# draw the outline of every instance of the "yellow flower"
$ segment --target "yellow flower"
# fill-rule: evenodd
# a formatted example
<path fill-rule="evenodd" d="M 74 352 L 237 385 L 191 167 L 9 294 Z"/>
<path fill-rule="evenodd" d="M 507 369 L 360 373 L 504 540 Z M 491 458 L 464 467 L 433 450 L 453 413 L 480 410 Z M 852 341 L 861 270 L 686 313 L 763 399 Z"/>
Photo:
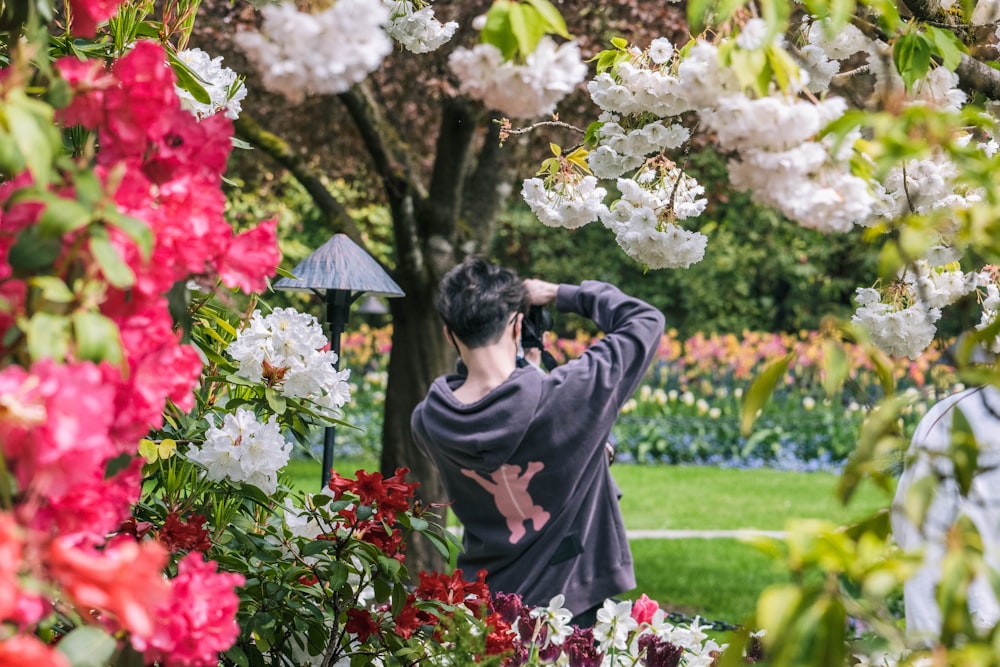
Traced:
<path fill-rule="evenodd" d="M 165 460 L 171 457 L 176 451 L 176 444 L 175 440 L 169 438 L 161 440 L 158 443 L 146 438 L 142 438 L 139 443 L 138 452 L 148 463 L 153 463 L 160 459 Z"/>

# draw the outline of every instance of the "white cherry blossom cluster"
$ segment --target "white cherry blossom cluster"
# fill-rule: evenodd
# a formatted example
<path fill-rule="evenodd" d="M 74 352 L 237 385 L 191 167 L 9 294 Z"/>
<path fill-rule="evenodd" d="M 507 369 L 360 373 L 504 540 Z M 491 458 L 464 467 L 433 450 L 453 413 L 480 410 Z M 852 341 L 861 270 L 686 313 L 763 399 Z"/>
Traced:
<path fill-rule="evenodd" d="M 243 82 L 233 70 L 222 66 L 223 57 L 213 58 L 202 49 L 192 48 L 178 52 L 177 56 L 197 77 L 210 98 L 208 103 L 199 102 L 188 90 L 179 86 L 174 86 L 183 107 L 200 119 L 206 118 L 224 110 L 227 118 L 236 120 L 242 110 L 241 103 L 248 93 Z"/>
<path fill-rule="evenodd" d="M 936 322 L 941 318 L 941 309 L 930 307 L 916 299 L 893 299 L 888 302 L 883 302 L 879 290 L 872 288 L 858 288 L 856 292 L 857 310 L 851 320 L 861 325 L 869 334 L 874 344 L 888 356 L 916 358 L 930 345 L 936 333 Z"/>
<path fill-rule="evenodd" d="M 270 496 L 277 490 L 277 472 L 287 464 L 293 446 L 282 435 L 280 426 L 273 415 L 265 422 L 260 422 L 253 411 L 241 407 L 225 414 L 221 426 L 211 425 L 201 446 L 188 451 L 187 458 L 205 467 L 208 480 L 217 481 L 229 480 L 233 482 L 251 484 Z"/>
<path fill-rule="evenodd" d="M 237 33 L 234 39 L 260 73 L 263 85 L 270 91 L 282 94 L 293 102 L 300 102 L 306 94 L 334 94 L 343 92 L 375 70 L 392 50 L 392 41 L 383 29 L 389 20 L 389 10 L 385 4 L 366 0 L 337 0 L 329 7 L 316 13 L 302 12 L 291 2 L 265 6 L 260 10 L 264 17 L 260 31 L 245 31 Z"/>
<path fill-rule="evenodd" d="M 428 5 L 420 7 L 412 0 L 382 0 L 390 12 L 390 20 L 386 28 L 388 35 L 398 42 L 410 52 L 420 54 L 436 50 L 451 39 L 458 27 L 458 23 L 451 21 L 443 24 L 435 18 L 433 6 Z"/>
<path fill-rule="evenodd" d="M 951 248 L 935 248 L 927 258 L 917 260 L 912 266 L 902 270 L 901 279 L 911 286 L 916 298 L 932 308 L 943 308 L 954 303 L 984 283 L 984 276 L 980 273 L 967 273 L 962 271 L 958 265 L 956 254 Z"/>
<path fill-rule="evenodd" d="M 689 129 L 668 119 L 693 109 L 685 93 L 684 84 L 674 70 L 674 49 L 668 39 L 656 38 L 645 51 L 634 47 L 621 52 L 622 59 L 587 83 L 592 100 L 602 109 L 594 135 L 597 145 L 588 158 L 589 167 L 599 178 L 615 178 L 640 167 L 647 156 L 682 146 L 690 136 Z"/>
<path fill-rule="evenodd" d="M 631 258 L 651 269 L 670 268 L 686 268 L 703 258 L 708 237 L 699 232 L 686 230 L 679 226 L 677 221 L 701 215 L 708 201 L 702 196 L 704 188 L 671 163 L 664 166 L 644 166 L 634 179 L 618 178 L 617 185 L 622 197 L 614 202 L 601 218 L 604 225 L 615 233 L 617 242 Z"/>
<path fill-rule="evenodd" d="M 607 194 L 606 189 L 597 185 L 597 179 L 591 175 L 571 175 L 567 177 L 553 179 L 550 187 L 542 178 L 531 178 L 524 181 L 521 193 L 524 200 L 539 220 L 547 226 L 575 229 L 598 219 L 608 210 L 603 201 Z"/>
<path fill-rule="evenodd" d="M 266 316 L 255 310 L 246 326 L 225 350 L 239 365 L 238 375 L 254 382 L 263 382 L 288 398 L 309 399 L 325 416 L 336 417 L 341 414 L 340 409 L 350 398 L 349 369 L 337 371 L 334 365 L 338 359 L 335 352 L 325 349 L 328 343 L 321 326 L 313 316 L 299 312 L 292 308 L 278 308 Z"/>
<path fill-rule="evenodd" d="M 995 323 L 998 313 L 1000 313 L 1000 288 L 997 283 L 991 281 L 986 286 L 987 293 L 981 304 L 982 312 L 980 322 L 976 324 L 976 329 L 981 331 L 989 327 Z M 981 344 L 984 349 L 994 354 L 1000 354 L 1000 336 L 996 336 L 992 341 L 985 341 Z"/>
<path fill-rule="evenodd" d="M 487 107 L 513 118 L 532 118 L 552 113 L 557 103 L 572 91 L 586 76 L 587 68 L 582 60 L 578 44 L 572 41 L 559 44 L 546 35 L 540 41 L 534 51 L 521 63 L 505 59 L 500 50 L 491 44 L 481 43 L 471 49 L 463 48 L 456 49 L 449 58 L 449 65 L 459 80 L 461 92 L 480 101 Z"/>
<path fill-rule="evenodd" d="M 964 208 L 981 200 L 981 193 L 974 190 L 963 192 L 956 190 L 955 178 L 959 170 L 947 156 L 939 155 L 932 158 L 908 161 L 904 164 L 894 168 L 881 183 L 874 183 L 874 192 L 877 202 L 866 225 L 882 219 L 894 219 L 912 212 L 920 214 L 937 209 L 954 210 Z"/>

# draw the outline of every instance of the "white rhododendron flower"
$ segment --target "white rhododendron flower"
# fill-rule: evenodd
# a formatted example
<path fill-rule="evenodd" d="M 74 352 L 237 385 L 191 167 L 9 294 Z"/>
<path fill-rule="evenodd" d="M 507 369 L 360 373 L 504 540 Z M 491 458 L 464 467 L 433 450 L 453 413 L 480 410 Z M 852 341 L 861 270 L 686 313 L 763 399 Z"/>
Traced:
<path fill-rule="evenodd" d="M 415 10 L 414 3 L 410 0 L 382 0 L 390 12 L 390 20 L 386 28 L 387 34 L 411 52 L 420 54 L 434 51 L 451 39 L 458 27 L 457 23 L 453 21 L 443 24 L 434 17 L 434 9 L 429 5 Z"/>
<path fill-rule="evenodd" d="M 209 54 L 196 47 L 178 52 L 177 56 L 200 80 L 199 82 L 208 94 L 210 101 L 206 103 L 197 101 L 189 91 L 179 86 L 174 86 L 182 106 L 201 120 L 223 110 L 228 118 L 236 120 L 241 110 L 241 103 L 247 94 L 247 89 L 234 71 L 222 66 L 223 57 L 212 58 Z"/>
<path fill-rule="evenodd" d="M 335 365 L 338 359 L 336 353 L 326 349 L 328 342 L 319 323 L 314 316 L 298 312 L 292 308 L 278 308 L 265 317 L 258 310 L 252 314 L 248 324 L 227 348 L 225 352 L 239 364 L 238 374 L 254 382 L 264 382 L 286 397 L 307 399 L 320 409 L 320 413 L 330 417 L 340 416 L 340 408 L 350 399 L 349 381 L 350 373 L 348 369 L 337 371 Z"/>
<path fill-rule="evenodd" d="M 549 187 L 541 178 L 531 178 L 524 181 L 521 194 L 525 201 L 539 220 L 547 226 L 574 229 L 598 219 L 606 210 L 603 200 L 607 193 L 605 189 L 597 186 L 597 179 L 592 176 L 584 176 L 574 181 L 557 181 Z"/>
<path fill-rule="evenodd" d="M 877 347 L 891 357 L 907 357 L 914 359 L 930 345 L 936 333 L 935 323 L 941 318 L 941 309 L 931 308 L 917 301 L 901 305 L 882 302 L 879 291 L 871 288 L 858 288 L 856 295 L 858 309 L 852 317 L 853 321 L 863 326 Z"/>
<path fill-rule="evenodd" d="M 460 92 L 480 101 L 489 108 L 514 118 L 532 118 L 552 113 L 557 103 L 572 91 L 586 76 L 587 68 L 581 58 L 579 47 L 574 41 L 559 45 L 547 35 L 541 39 L 535 50 L 521 63 L 504 60 L 502 53 L 494 45 L 482 43 L 471 49 L 458 48 L 449 57 L 449 65 L 460 81 Z"/>
<path fill-rule="evenodd" d="M 253 485 L 266 494 L 273 494 L 277 489 L 277 472 L 287 464 L 293 446 L 284 437 L 274 415 L 265 423 L 261 423 L 253 412 L 241 407 L 230 413 L 225 414 L 221 426 L 212 425 L 206 433 L 205 440 L 201 446 L 188 451 L 187 458 L 205 467 L 208 479 L 214 481 L 228 480 Z"/>
<path fill-rule="evenodd" d="M 392 49 L 392 41 L 382 27 L 389 21 L 389 10 L 383 3 L 366 0 L 337 0 L 331 6 L 315 14 L 299 11 L 294 3 L 267 5 L 260 10 L 264 18 L 260 31 L 245 31 L 237 33 L 234 38 L 260 73 L 265 89 L 285 95 L 292 102 L 300 102 L 306 94 L 333 94 L 345 92 L 377 68 Z"/>

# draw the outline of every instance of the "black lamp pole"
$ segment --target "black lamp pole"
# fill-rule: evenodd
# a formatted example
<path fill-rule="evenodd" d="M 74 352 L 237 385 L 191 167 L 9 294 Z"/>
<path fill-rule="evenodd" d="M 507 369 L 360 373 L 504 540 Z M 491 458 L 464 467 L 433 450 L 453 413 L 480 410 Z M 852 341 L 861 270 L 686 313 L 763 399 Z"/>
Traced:
<path fill-rule="evenodd" d="M 294 278 L 282 278 L 274 284 L 275 289 L 312 292 L 323 296 L 326 306 L 326 320 L 331 349 L 337 354 L 334 370 L 339 372 L 342 335 L 349 317 L 351 304 L 364 293 L 392 298 L 405 294 L 373 257 L 343 234 L 337 234 L 293 269 Z M 325 426 L 323 454 L 322 489 L 328 485 L 331 475 L 335 438 L 335 426 Z"/>
<path fill-rule="evenodd" d="M 337 355 L 334 364 L 334 371 L 340 371 L 341 341 L 342 334 L 345 331 L 351 305 L 358 295 L 352 296 L 348 290 L 327 289 L 325 295 L 327 327 L 332 351 Z M 321 490 L 327 487 L 331 477 L 335 439 L 335 427 L 331 425 L 324 428 L 324 442 L 322 462 Z"/>

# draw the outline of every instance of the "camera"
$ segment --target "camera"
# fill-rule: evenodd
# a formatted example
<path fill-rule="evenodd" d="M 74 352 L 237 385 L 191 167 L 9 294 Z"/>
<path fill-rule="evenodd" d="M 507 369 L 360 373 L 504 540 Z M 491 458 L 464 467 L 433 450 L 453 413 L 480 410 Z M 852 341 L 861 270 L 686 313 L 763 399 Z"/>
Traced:
<path fill-rule="evenodd" d="M 552 330 L 553 326 L 553 319 L 551 313 L 540 306 L 532 305 L 522 320 L 521 341 L 522 347 L 526 349 L 531 348 L 543 349 L 543 336 L 544 332 Z"/>
<path fill-rule="evenodd" d="M 543 338 L 545 332 L 553 329 L 553 319 L 551 313 L 540 306 L 532 305 L 522 320 L 521 337 L 521 348 L 526 349 L 536 348 L 541 350 L 540 364 L 547 370 L 551 371 L 556 367 L 557 361 L 548 351 L 544 349 Z"/>

